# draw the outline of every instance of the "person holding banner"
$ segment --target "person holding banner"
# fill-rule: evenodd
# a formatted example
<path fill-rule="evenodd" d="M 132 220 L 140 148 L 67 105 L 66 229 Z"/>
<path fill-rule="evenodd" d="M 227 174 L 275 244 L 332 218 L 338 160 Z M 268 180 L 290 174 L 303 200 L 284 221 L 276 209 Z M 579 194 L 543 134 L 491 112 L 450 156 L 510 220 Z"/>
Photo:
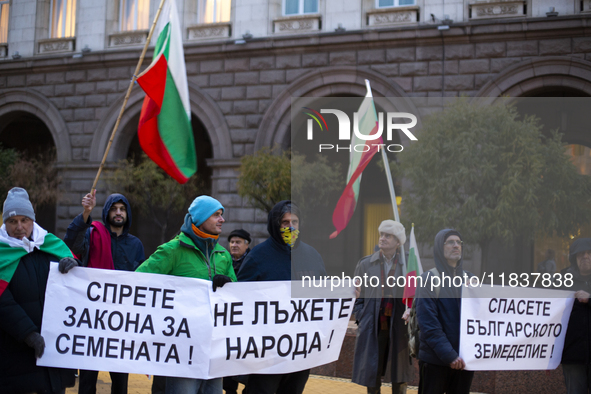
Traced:
<path fill-rule="evenodd" d="M 571 274 L 573 278 L 573 286 L 569 287 L 565 286 L 564 290 L 576 290 L 574 305 L 569 319 L 562 356 L 562 367 L 568 394 L 591 393 L 591 305 L 589 301 L 591 290 L 591 238 L 579 238 L 572 243 L 569 252 L 569 260 L 571 264 L 564 274 Z"/>
<path fill-rule="evenodd" d="M 93 221 L 90 215 L 96 204 L 96 189 L 91 193 L 86 194 L 82 200 L 83 212 L 76 216 L 67 229 L 64 241 L 76 255 L 80 256 L 83 265 L 93 268 L 111 269 L 129 271 L 134 271 L 145 258 L 143 244 L 139 239 L 129 233 L 132 218 L 130 204 L 124 195 L 116 193 L 109 195 L 102 209 L 102 223 L 98 221 Z M 80 370 L 79 394 L 95 394 L 98 375 L 98 371 Z M 127 394 L 128 384 L 128 373 L 110 372 L 112 394 Z M 71 259 L 60 264 L 60 271 L 66 273 L 77 264 L 77 260 Z"/>
<path fill-rule="evenodd" d="M 236 280 L 230 253 L 218 243 L 219 235 L 222 231 L 224 208 L 220 202 L 212 197 L 203 195 L 196 198 L 190 206 L 180 233 L 177 237 L 159 247 L 136 271 L 203 279 L 212 281 L 213 291 L 227 283 Z M 208 379 L 200 379 L 173 377 L 166 377 L 166 394 L 222 394 L 222 378 Z"/>
<path fill-rule="evenodd" d="M 435 278 L 431 271 L 424 272 L 421 276 L 423 285 L 418 288 L 416 303 L 417 315 L 420 332 L 419 363 L 420 373 L 419 394 L 469 394 L 474 372 L 465 370 L 465 363 L 459 355 L 461 298 L 461 286 L 465 277 L 470 278 L 472 274 L 463 270 L 462 249 L 463 243 L 459 232 L 452 229 L 443 229 L 436 235 L 433 249 L 436 271 L 439 278 Z M 459 281 L 451 281 L 457 277 L 461 277 Z M 442 280 L 445 276 L 449 280 Z"/>
<path fill-rule="evenodd" d="M 379 278 L 379 285 L 362 287 L 360 295 L 357 299 L 353 310 L 358 326 L 355 350 L 352 381 L 367 387 L 368 394 L 380 393 L 382 376 L 386 376 L 386 381 L 392 381 L 392 394 L 406 394 L 407 382 L 412 379 L 410 367 L 407 330 L 402 318 L 405 308 L 402 302 L 403 288 L 395 287 L 395 278 L 405 275 L 399 256 L 399 248 L 406 240 L 405 229 L 401 223 L 391 220 L 385 220 L 378 226 L 379 238 L 379 251 L 360 260 L 356 267 L 355 276 Z"/>
<path fill-rule="evenodd" d="M 45 345 L 44 339 L 40 334 L 47 282 L 51 262 L 73 256 L 65 243 L 39 226 L 35 221 L 35 212 L 25 189 L 15 187 L 10 190 L 4 203 L 2 216 L 4 224 L 0 228 L 0 390 L 4 393 L 63 393 L 66 387 L 75 386 L 75 370 L 36 366 L 36 359 L 43 356 Z"/>
<path fill-rule="evenodd" d="M 300 215 L 299 208 L 289 200 L 285 200 L 276 204 L 269 213 L 267 227 L 270 237 L 264 242 L 253 248 L 246 258 L 238 275 L 238 281 L 268 281 L 301 280 L 303 275 L 312 276 L 325 276 L 326 272 L 322 258 L 314 248 L 299 239 Z M 303 392 L 311 370 L 307 369 L 302 371 L 284 374 L 253 374 L 249 376 L 247 387 L 249 394 L 299 394 Z"/>

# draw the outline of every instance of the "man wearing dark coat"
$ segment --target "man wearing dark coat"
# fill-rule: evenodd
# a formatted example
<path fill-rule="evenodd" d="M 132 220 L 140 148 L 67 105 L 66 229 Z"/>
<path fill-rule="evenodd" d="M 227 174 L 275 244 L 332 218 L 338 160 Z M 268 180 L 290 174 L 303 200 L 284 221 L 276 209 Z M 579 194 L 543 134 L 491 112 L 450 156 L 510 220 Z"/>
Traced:
<path fill-rule="evenodd" d="M 567 290 L 576 291 L 574 305 L 569 319 L 562 356 L 562 367 L 568 394 L 583 393 L 589 393 L 591 389 L 591 304 L 589 300 L 591 289 L 591 238 L 579 238 L 572 243 L 569 252 L 569 260 L 572 265 L 563 273 L 572 275 L 573 286 L 563 288 Z"/>
<path fill-rule="evenodd" d="M 238 274 L 238 281 L 270 281 L 301 280 L 303 276 L 325 276 L 326 272 L 323 261 L 319 253 L 312 247 L 299 239 L 300 215 L 298 207 L 289 200 L 285 200 L 276 204 L 269 213 L 267 228 L 270 236 L 267 240 L 253 248 L 251 252 L 246 257 Z M 247 387 L 249 394 L 302 394 L 309 376 L 310 369 L 284 374 L 254 374 L 249 376 Z"/>
<path fill-rule="evenodd" d="M 430 285 L 432 272 L 428 271 L 421 274 L 423 286 L 418 287 L 418 292 L 415 298 L 420 335 L 419 360 L 420 375 L 419 394 L 469 394 L 474 372 L 465 370 L 465 363 L 459 355 L 461 299 L 462 290 L 461 286 L 457 287 L 446 281 L 441 285 L 438 293 L 434 286 Z M 463 263 L 462 259 L 463 243 L 459 232 L 452 229 L 443 229 L 436 235 L 433 249 L 435 265 L 439 276 L 445 275 L 454 279 L 457 275 L 461 278 L 470 278 L 472 274 L 463 270 Z M 464 284 L 463 280 L 458 283 Z"/>
<path fill-rule="evenodd" d="M 377 286 L 362 286 L 353 310 L 358 326 L 355 351 L 352 382 L 368 387 L 368 394 L 379 393 L 383 375 L 386 381 L 392 381 L 392 394 L 406 394 L 407 383 L 411 378 L 410 361 L 408 347 L 408 333 L 402 316 L 405 310 L 402 300 L 403 289 L 393 286 L 396 277 L 405 276 L 405 270 L 400 261 L 399 246 L 406 241 L 405 230 L 401 223 L 386 219 L 379 226 L 379 251 L 360 260 L 356 267 L 355 276 L 380 279 Z"/>
<path fill-rule="evenodd" d="M 232 258 L 232 262 L 235 274 L 238 273 L 244 260 L 250 251 L 249 247 L 251 242 L 250 233 L 243 229 L 236 229 L 231 232 L 228 237 L 228 248 Z M 226 394 L 237 394 L 238 390 L 239 382 L 232 377 L 223 377 L 223 389 Z"/>
<path fill-rule="evenodd" d="M 130 204 L 122 194 L 112 194 L 107 198 L 102 211 L 102 223 L 98 221 L 93 222 L 90 215 L 96 204 L 96 190 L 82 198 L 83 212 L 75 217 L 67 229 L 64 241 L 70 248 L 82 261 L 82 265 L 94 268 L 134 271 L 145 259 L 143 243 L 129 232 L 132 217 Z M 80 370 L 79 394 L 95 394 L 98 375 L 98 371 Z M 111 394 L 127 394 L 128 380 L 128 373 L 122 373 L 110 372 L 112 382 L 111 389 Z M 76 265 L 74 261 L 69 267 L 60 266 L 60 270 L 67 272 L 70 267 Z"/>
<path fill-rule="evenodd" d="M 35 223 L 35 214 L 27 192 L 21 188 L 15 187 L 9 191 L 3 206 L 2 218 L 4 222 L 0 228 L 0 392 L 9 394 L 32 393 L 63 393 L 66 387 L 75 386 L 75 371 L 66 369 L 36 366 L 36 359 L 41 358 L 44 352 L 45 342 L 40 333 L 50 262 L 73 256 L 64 242 Z"/>
<path fill-rule="evenodd" d="M 250 247 L 251 240 L 250 233 L 243 229 L 236 229 L 231 232 L 228 237 L 229 251 L 232 257 L 233 263 L 234 272 L 237 274 L 239 271 L 244 260 L 250 251 Z"/>

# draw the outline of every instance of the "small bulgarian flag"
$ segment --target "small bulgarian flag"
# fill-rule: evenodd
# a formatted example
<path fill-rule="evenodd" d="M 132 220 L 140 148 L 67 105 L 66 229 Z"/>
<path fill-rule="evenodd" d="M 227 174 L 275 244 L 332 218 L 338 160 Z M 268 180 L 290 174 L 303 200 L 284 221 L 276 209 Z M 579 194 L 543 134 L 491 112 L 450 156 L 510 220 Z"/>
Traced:
<path fill-rule="evenodd" d="M 197 161 L 192 130 L 188 86 L 184 59 L 181 28 L 176 7 L 174 0 L 167 0 L 156 30 L 160 32 L 155 47 L 153 60 L 150 66 L 138 76 L 137 81 L 146 94 L 143 104 L 138 127 L 138 136 L 140 144 L 145 153 L 168 174 L 181 184 L 185 183 L 197 170 Z"/>
<path fill-rule="evenodd" d="M 403 296 L 403 303 L 409 307 L 411 307 L 416 291 L 416 282 L 414 279 L 411 284 L 410 277 L 416 277 L 420 276 L 423 272 L 414 231 L 414 223 L 411 230 L 410 239 L 410 245 L 409 256 L 407 264 L 406 285 L 404 289 Z"/>
<path fill-rule="evenodd" d="M 357 202 L 359 194 L 359 188 L 362 173 L 380 147 L 376 144 L 383 144 L 381 136 L 379 138 L 368 142 L 369 150 L 363 152 L 359 152 L 352 150 L 350 156 L 350 164 L 347 177 L 347 184 L 344 191 L 338 201 L 335 209 L 333 213 L 333 224 L 337 230 L 330 235 L 330 239 L 335 238 L 347 225 L 353 215 Z M 359 121 L 358 129 L 362 135 L 372 135 L 377 133 L 378 129 L 378 120 L 370 86 L 368 80 L 366 80 L 367 91 L 366 95 L 357 112 Z M 366 144 L 366 141 L 361 139 L 353 133 L 351 145 Z"/>

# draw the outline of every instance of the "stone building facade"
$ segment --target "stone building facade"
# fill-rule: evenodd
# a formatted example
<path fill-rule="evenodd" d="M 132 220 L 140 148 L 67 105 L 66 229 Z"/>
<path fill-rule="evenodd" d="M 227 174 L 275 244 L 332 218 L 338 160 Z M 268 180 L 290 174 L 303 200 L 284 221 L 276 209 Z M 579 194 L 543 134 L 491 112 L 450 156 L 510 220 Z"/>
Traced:
<path fill-rule="evenodd" d="M 433 97 L 466 95 L 471 97 L 540 96 L 546 93 L 587 96 L 591 94 L 591 1 L 569 0 L 556 3 L 544 0 L 502 1 L 414 1 L 408 6 L 378 8 L 379 2 L 319 0 L 317 13 L 286 16 L 281 14 L 282 1 L 238 0 L 232 3 L 230 22 L 195 24 L 199 1 L 178 1 L 186 35 L 185 50 L 192 115 L 202 125 L 211 153 L 205 164 L 211 176 L 211 193 L 227 207 L 227 229 L 243 227 L 260 239 L 266 237 L 266 215 L 254 209 L 235 191 L 240 158 L 266 146 L 289 146 L 290 97 L 364 96 L 366 79 L 371 80 L 375 97 Z M 11 0 L 7 43 L 0 44 L 0 125 L 0 141 L 5 141 L 9 124 L 29 116 L 45 126 L 55 145 L 63 191 L 56 209 L 56 232 L 62 236 L 74 215 L 79 214 L 81 197 L 89 191 L 106 147 L 148 31 L 117 32 L 117 2 L 77 1 L 76 36 L 51 38 L 47 21 L 51 0 Z M 133 89 L 108 158 L 108 164 L 126 158 L 135 134 L 144 94 L 137 85 Z M 154 14 L 158 2 L 150 2 L 150 15 Z M 105 198 L 107 190 L 99 190 L 99 204 Z"/>

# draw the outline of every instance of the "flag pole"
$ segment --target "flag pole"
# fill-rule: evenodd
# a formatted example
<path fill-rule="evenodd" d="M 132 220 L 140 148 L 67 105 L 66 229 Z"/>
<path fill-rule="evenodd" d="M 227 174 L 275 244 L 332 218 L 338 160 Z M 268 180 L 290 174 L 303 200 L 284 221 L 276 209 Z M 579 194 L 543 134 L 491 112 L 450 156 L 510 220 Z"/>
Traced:
<path fill-rule="evenodd" d="M 166 0 L 161 0 L 161 1 L 154 20 L 148 34 L 148 36 L 137 65 L 129 86 L 117 119 L 100 165 L 93 183 L 90 193 L 95 189 L 102 171 L 115 136 L 119 126 L 120 122 L 133 87 L 136 80 L 152 37 L 154 31 L 161 12 L 164 4 Z"/>
<path fill-rule="evenodd" d="M 395 221 L 400 222 L 397 204 L 396 200 L 396 196 L 394 188 L 388 159 L 384 148 L 381 151 L 389 189 L 390 193 L 391 201 L 394 213 Z M 406 266 L 406 260 L 404 246 L 402 243 L 400 246 L 401 257 L 401 261 L 403 269 L 403 275 L 406 276 L 407 267 Z M 365 80 L 367 90 L 371 95 L 371 88 L 369 80 Z"/>

